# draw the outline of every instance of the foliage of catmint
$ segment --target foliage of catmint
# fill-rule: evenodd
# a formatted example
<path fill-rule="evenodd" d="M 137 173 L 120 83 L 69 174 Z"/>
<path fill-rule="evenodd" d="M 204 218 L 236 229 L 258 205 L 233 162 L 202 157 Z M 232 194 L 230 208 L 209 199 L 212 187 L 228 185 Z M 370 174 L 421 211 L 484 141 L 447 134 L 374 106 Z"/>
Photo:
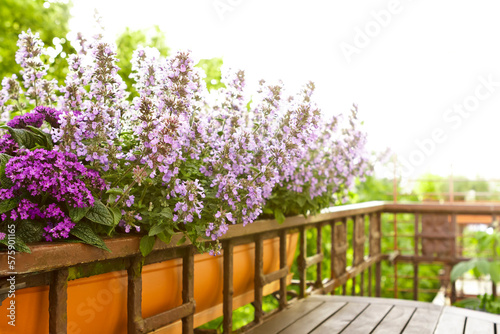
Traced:
<path fill-rule="evenodd" d="M 280 222 L 289 214 L 313 214 L 325 207 L 340 203 L 355 179 L 366 174 L 369 169 L 365 148 L 366 136 L 360 129 L 356 106 L 343 123 L 341 115 L 326 121 L 312 98 L 315 86 L 309 82 L 298 94 L 290 94 L 282 83 L 271 84 L 261 81 L 257 93 L 247 92 L 244 72 L 227 70 L 220 89 L 208 92 L 201 68 L 195 67 L 190 52 L 177 52 L 165 59 L 154 48 L 139 48 L 132 54 L 131 69 L 137 95 L 129 102 L 126 87 L 118 72 L 115 46 L 99 37 L 87 40 L 79 34 L 75 47 L 79 53 L 68 56 L 68 72 L 64 85 L 56 89 L 42 78 L 48 69 L 38 56 L 44 49 L 37 35 L 28 32 L 20 35 L 20 50 L 15 58 L 23 68 L 24 90 L 15 76 L 3 80 L 0 101 L 5 132 L 0 139 L 0 233 L 5 233 L 7 223 L 17 223 L 24 232 L 17 245 L 42 238 L 49 240 L 73 238 L 106 249 L 100 235 L 116 236 L 124 232 L 141 234 L 141 252 L 145 255 L 151 251 L 157 238 L 168 243 L 174 233 L 180 232 L 202 251 L 218 254 L 221 247 L 219 241 L 233 224 L 250 224 L 264 215 L 274 215 Z"/>

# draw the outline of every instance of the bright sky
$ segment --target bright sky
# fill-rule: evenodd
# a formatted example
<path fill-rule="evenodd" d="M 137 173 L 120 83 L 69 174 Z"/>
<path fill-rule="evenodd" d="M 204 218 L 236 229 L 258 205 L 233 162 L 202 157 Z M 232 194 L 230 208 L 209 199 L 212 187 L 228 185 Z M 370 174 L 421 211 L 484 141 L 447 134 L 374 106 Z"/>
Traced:
<path fill-rule="evenodd" d="M 229 66 L 246 70 L 247 78 L 254 83 L 263 78 L 270 82 L 280 79 L 291 88 L 298 88 L 310 79 L 317 85 L 317 101 L 326 115 L 347 112 L 353 103 L 357 103 L 369 137 L 370 148 L 376 150 L 390 147 L 405 165 L 403 175 L 413 178 L 426 171 L 448 176 L 451 164 L 455 175 L 477 176 L 500 179 L 499 158 L 496 154 L 500 138 L 500 19 L 500 3 L 496 0 L 439 0 L 302 1 L 288 0 L 178 0 L 174 1 L 160 0 L 75 0 L 71 29 L 88 33 L 93 24 L 93 9 L 97 8 L 110 35 L 117 35 L 127 27 L 135 29 L 150 27 L 157 23 L 166 34 L 168 46 L 174 49 L 191 49 L 196 58 L 222 57 Z"/>

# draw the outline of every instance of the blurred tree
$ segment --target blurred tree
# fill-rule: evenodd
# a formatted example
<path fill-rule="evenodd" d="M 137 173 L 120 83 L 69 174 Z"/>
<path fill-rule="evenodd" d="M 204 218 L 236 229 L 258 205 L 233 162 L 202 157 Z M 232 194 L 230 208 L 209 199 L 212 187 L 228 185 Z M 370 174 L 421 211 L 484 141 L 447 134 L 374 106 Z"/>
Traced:
<path fill-rule="evenodd" d="M 357 180 L 356 183 L 356 188 L 352 195 L 352 202 L 358 203 L 360 202 L 375 201 L 393 201 L 393 180 L 385 178 L 377 178 L 374 176 L 367 176 L 364 182 Z M 401 193 L 401 190 L 398 184 L 398 193 Z"/>
<path fill-rule="evenodd" d="M 153 47 L 158 49 L 162 57 L 168 56 L 170 51 L 166 44 L 166 40 L 165 33 L 156 25 L 151 28 L 142 30 L 132 30 L 127 27 L 125 31 L 117 38 L 117 57 L 119 60 L 118 65 L 120 69 L 119 73 L 129 88 L 130 94 L 129 99 L 131 100 L 138 95 L 136 91 L 133 87 L 134 80 L 129 77 L 132 70 L 131 62 L 133 52 L 139 45 Z M 206 75 L 205 81 L 209 90 L 216 89 L 224 86 L 221 82 L 221 67 L 224 61 L 220 58 L 214 58 L 210 59 L 202 59 L 196 66 L 201 68 L 205 71 Z"/>
<path fill-rule="evenodd" d="M 419 200 L 443 200 L 447 201 L 449 197 L 449 177 L 445 177 L 428 173 L 421 176 L 414 189 L 415 194 L 419 196 Z M 472 180 L 464 176 L 453 176 L 453 190 L 455 194 L 455 200 L 459 201 L 463 201 L 467 193 L 472 190 L 476 192 L 488 193 L 491 192 L 490 197 L 492 199 L 496 198 L 497 193 L 491 189 L 489 182 L 484 180 Z"/>
<path fill-rule="evenodd" d="M 437 201 L 448 200 L 447 194 L 448 192 L 448 179 L 435 174 L 427 173 L 421 176 L 418 181 L 415 185 L 414 191 L 417 195 L 420 201 Z"/>
<path fill-rule="evenodd" d="M 68 22 L 70 15 L 71 3 L 67 1 L 23 0 L 0 0 L 0 80 L 5 77 L 14 74 L 18 74 L 21 68 L 15 61 L 15 53 L 18 49 L 16 44 L 20 33 L 29 29 L 33 32 L 39 32 L 40 36 L 46 47 L 52 47 L 49 49 L 50 55 L 45 57 L 44 61 L 51 65 L 48 75 L 48 79 L 54 78 L 63 83 L 67 70 L 67 63 L 63 58 L 68 54 L 75 51 L 66 40 L 66 36 L 69 31 Z"/>
<path fill-rule="evenodd" d="M 216 90 L 225 86 L 221 81 L 221 67 L 223 64 L 223 60 L 220 58 L 213 58 L 209 59 L 201 59 L 196 66 L 201 68 L 205 71 L 206 75 L 205 81 L 208 89 L 211 90 Z"/>

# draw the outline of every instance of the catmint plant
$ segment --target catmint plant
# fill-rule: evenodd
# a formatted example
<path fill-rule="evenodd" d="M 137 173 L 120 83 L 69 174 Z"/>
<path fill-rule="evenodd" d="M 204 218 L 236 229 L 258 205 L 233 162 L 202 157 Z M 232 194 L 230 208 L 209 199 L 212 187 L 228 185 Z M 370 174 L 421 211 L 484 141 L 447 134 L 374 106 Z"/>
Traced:
<path fill-rule="evenodd" d="M 78 34 L 75 48 L 79 53 L 67 56 L 68 74 L 61 88 L 44 78 L 48 69 L 40 57 L 45 51 L 38 35 L 27 32 L 21 34 L 16 59 L 22 68 L 23 86 L 16 75 L 3 79 L 0 94 L 0 107 L 3 133 L 0 137 L 0 245 L 8 224 L 16 223 L 26 238 L 15 241 L 17 249 L 26 250 L 25 242 L 75 239 L 107 250 L 102 236 L 112 237 L 130 233 L 141 235 L 140 250 L 145 256 L 153 249 L 156 239 L 169 243 L 174 233 L 182 233 L 200 250 L 215 255 L 221 251 L 220 240 L 234 224 L 249 225 L 264 215 L 274 215 L 281 223 L 286 215 L 316 213 L 322 208 L 340 203 L 354 181 L 370 171 L 365 148 L 366 136 L 360 129 L 356 106 L 344 121 L 338 116 L 325 120 L 312 98 L 315 87 L 311 82 L 296 94 L 290 94 L 283 83 L 271 84 L 261 81 L 257 93 L 248 92 L 244 71 L 225 71 L 220 90 L 209 93 L 205 85 L 204 74 L 195 64 L 190 52 L 178 52 L 165 59 L 155 49 L 139 47 L 132 55 L 132 75 L 138 95 L 129 103 L 127 89 L 118 71 L 115 46 L 99 36 L 89 40 Z"/>

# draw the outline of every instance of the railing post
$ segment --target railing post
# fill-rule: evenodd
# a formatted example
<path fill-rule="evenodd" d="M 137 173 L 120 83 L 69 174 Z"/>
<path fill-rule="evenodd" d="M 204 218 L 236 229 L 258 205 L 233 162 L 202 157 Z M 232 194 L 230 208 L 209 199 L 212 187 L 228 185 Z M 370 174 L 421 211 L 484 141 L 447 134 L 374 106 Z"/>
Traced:
<path fill-rule="evenodd" d="M 131 261 L 130 265 L 127 270 L 128 275 L 127 306 L 127 333 L 130 334 L 143 333 L 144 329 L 144 325 L 142 315 L 142 274 L 141 276 L 142 268 L 142 258 L 139 256 L 135 256 Z"/>
<path fill-rule="evenodd" d="M 299 284 L 299 298 L 304 298 L 306 293 L 306 256 L 307 258 L 306 249 L 306 238 L 305 227 L 301 226 L 299 229 L 299 250 L 300 252 L 298 260 L 298 267 L 300 283 Z"/>
<path fill-rule="evenodd" d="M 67 302 L 68 268 L 63 268 L 51 273 L 51 278 L 49 292 L 49 334 L 63 334 L 67 333 Z"/>
<path fill-rule="evenodd" d="M 369 279 L 368 284 L 368 293 L 369 297 L 372 297 L 372 267 L 371 265 L 368 269 L 368 275 Z"/>
<path fill-rule="evenodd" d="M 378 261 L 375 265 L 375 296 L 380 298 L 381 294 L 381 261 Z M 382 227 L 381 213 L 379 212 L 380 213 L 376 213 L 376 217 L 379 231 L 379 233 L 381 233 Z M 378 248 L 380 252 L 381 250 L 381 236 L 378 240 Z"/>
<path fill-rule="evenodd" d="M 398 264 L 395 258 L 394 260 L 394 265 L 393 263 L 394 271 L 394 298 L 397 299 L 398 297 Z M 398 214 L 394 213 L 394 223 L 393 221 L 394 227 L 394 252 L 398 252 L 398 228 L 397 215 Z"/>
<path fill-rule="evenodd" d="M 263 315 L 264 317 L 262 306 L 263 292 L 263 288 L 261 282 L 261 277 L 263 274 L 263 244 L 262 235 L 256 235 L 255 246 L 255 265 L 254 288 L 254 300 L 253 304 L 254 308 L 254 321 L 257 325 L 263 321 Z"/>
<path fill-rule="evenodd" d="M 284 228 L 280 233 L 280 245 L 279 249 L 280 259 L 280 268 L 284 268 L 287 267 L 287 232 Z M 285 277 L 280 278 L 280 295 L 279 306 L 280 310 L 286 309 L 287 301 L 287 276 L 283 276 Z"/>
<path fill-rule="evenodd" d="M 183 283 L 182 298 L 184 304 L 194 302 L 194 246 L 188 246 L 185 251 L 183 257 Z M 192 334 L 194 330 L 194 317 L 192 313 L 182 318 L 182 334 Z"/>
<path fill-rule="evenodd" d="M 321 261 L 317 263 L 316 268 L 316 277 L 315 288 L 320 288 L 323 286 L 322 279 L 322 261 Z M 316 253 L 318 254 L 322 254 L 322 227 L 320 223 L 317 227 Z"/>
<path fill-rule="evenodd" d="M 451 249 L 452 260 L 454 261 L 457 257 L 456 245 L 457 243 L 457 231 L 456 214 L 453 213 L 451 217 L 451 224 L 452 222 L 451 230 L 453 234 Z M 454 280 L 452 283 L 450 278 L 451 286 L 451 293 L 450 300 L 453 305 L 456 301 L 456 283 Z M 452 266 L 450 265 L 449 267 L 448 274 L 451 279 L 451 272 Z"/>
<path fill-rule="evenodd" d="M 234 292 L 233 287 L 233 243 L 230 239 L 223 243 L 223 264 L 224 268 L 223 277 L 223 327 L 223 333 L 232 333 L 232 311 L 233 305 L 232 300 Z"/>
<path fill-rule="evenodd" d="M 419 214 L 415 212 L 414 217 L 415 215 L 414 232 L 414 261 L 413 265 L 414 269 L 413 286 L 413 299 L 418 301 L 419 283 L 418 277 L 419 273 L 419 264 L 417 260 L 417 258 L 419 254 L 418 245 L 419 247 Z"/>
<path fill-rule="evenodd" d="M 495 299 L 497 296 L 497 286 L 496 282 L 492 280 L 492 295 Z M 494 241 L 493 250 L 493 260 L 496 260 L 498 257 L 498 255 L 496 251 L 497 245 L 497 240 Z M 492 222 L 495 229 L 498 229 L 498 223 L 496 223 L 496 215 L 492 215 Z"/>
<path fill-rule="evenodd" d="M 330 256 L 330 279 L 332 280 L 336 278 L 334 269 L 335 265 L 335 258 L 336 254 L 335 249 L 335 241 L 336 243 L 335 236 L 335 225 L 336 223 L 337 222 L 333 221 L 329 223 L 331 229 L 330 238 L 331 245 Z M 335 290 L 333 289 L 332 288 L 331 293 L 333 295 L 335 294 Z"/>

